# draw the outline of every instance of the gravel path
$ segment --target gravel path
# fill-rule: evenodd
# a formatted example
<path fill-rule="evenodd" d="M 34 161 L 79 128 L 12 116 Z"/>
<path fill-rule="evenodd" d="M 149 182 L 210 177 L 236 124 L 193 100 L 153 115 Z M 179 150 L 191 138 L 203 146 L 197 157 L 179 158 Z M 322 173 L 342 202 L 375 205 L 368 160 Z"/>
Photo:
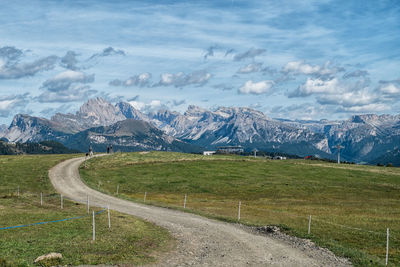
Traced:
<path fill-rule="evenodd" d="M 145 219 L 169 230 L 177 240 L 177 249 L 161 257 L 156 266 L 297 266 L 352 266 L 347 260 L 335 257 L 331 252 L 314 246 L 312 243 L 299 239 L 295 243 L 292 238 L 281 238 L 276 235 L 260 234 L 248 227 L 236 224 L 231 224 L 209 219 L 196 215 L 168 209 L 134 203 L 101 193 L 90 188 L 81 181 L 78 169 L 84 158 L 75 158 L 63 162 L 52 168 L 49 172 L 50 180 L 57 191 L 67 197 L 79 202 L 85 202 L 88 194 L 92 205 L 103 207 L 110 205 L 111 209 Z"/>

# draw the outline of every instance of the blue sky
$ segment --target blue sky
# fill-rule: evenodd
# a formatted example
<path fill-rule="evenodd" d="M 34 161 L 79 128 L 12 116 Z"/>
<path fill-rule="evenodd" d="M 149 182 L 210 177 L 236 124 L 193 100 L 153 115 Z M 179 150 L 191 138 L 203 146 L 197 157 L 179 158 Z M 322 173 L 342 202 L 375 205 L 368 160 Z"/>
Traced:
<path fill-rule="evenodd" d="M 400 114 L 400 5 L 398 1 L 221 1 L 34 1 L 0 1 L 0 123 L 8 124 L 15 113 L 26 113 L 37 116 L 51 117 L 55 112 L 75 112 L 83 102 L 92 97 L 101 96 L 113 102 L 124 100 L 145 112 L 166 108 L 183 112 L 191 104 L 211 109 L 221 106 L 247 106 L 257 109 L 274 118 L 307 119 L 341 119 L 362 113 Z"/>

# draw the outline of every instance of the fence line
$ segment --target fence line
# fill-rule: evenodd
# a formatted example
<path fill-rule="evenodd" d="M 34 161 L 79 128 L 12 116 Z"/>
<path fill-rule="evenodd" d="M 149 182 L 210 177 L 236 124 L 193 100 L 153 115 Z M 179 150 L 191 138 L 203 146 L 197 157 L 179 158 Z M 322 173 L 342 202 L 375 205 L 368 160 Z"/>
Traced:
<path fill-rule="evenodd" d="M 313 221 L 320 222 L 352 230 L 361 231 L 378 235 L 382 236 L 386 236 L 386 232 L 379 232 L 351 226 L 336 223 L 321 219 L 313 215 Z M 291 213 L 287 211 L 282 211 L 264 208 L 259 208 L 252 206 L 248 205 L 244 202 L 245 203 L 241 203 L 242 209 L 245 213 L 246 208 L 247 208 L 264 212 L 269 212 L 283 214 L 294 217 L 302 218 L 306 221 L 309 215 L 304 214 L 304 216 L 296 214 Z M 18 188 L 12 189 L 6 189 L 0 190 L 0 192 L 6 192 L 12 195 L 18 192 L 21 196 L 21 189 L 18 185 Z M 60 196 L 55 193 L 50 193 L 48 194 L 43 194 L 43 197 L 50 198 L 57 198 Z M 237 208 L 237 203 L 233 200 L 228 201 L 224 200 L 220 203 L 231 204 L 232 202 L 232 208 L 235 209 L 235 205 Z M 392 234 L 391 235 L 391 240 L 400 241 L 397 237 L 395 237 L 393 233 L 399 234 L 391 230 Z M 24 194 L 33 195 L 38 194 L 38 192 L 23 191 Z M 71 201 L 76 202 L 76 201 L 63 196 L 63 198 Z M 81 203 L 88 204 L 83 201 L 79 201 Z M 145 197 L 149 193 L 145 192 Z M 146 197 L 144 200 L 144 202 L 146 201 Z M 87 216 L 89 215 L 84 215 Z"/>
<path fill-rule="evenodd" d="M 300 215 L 288 212 L 289 211 L 281 211 L 264 208 L 258 208 L 253 206 L 247 205 L 246 206 L 246 202 L 240 203 L 241 205 L 241 210 L 240 212 L 244 214 L 239 215 L 240 220 L 244 217 L 245 217 L 246 212 L 246 208 L 259 211 L 266 212 L 277 213 L 294 217 L 301 218 L 308 222 L 309 220 L 309 216 L 311 215 Z M 382 236 L 386 236 L 386 227 L 384 232 L 380 232 L 368 230 L 362 228 L 354 227 L 327 221 L 322 219 L 318 218 L 318 216 L 312 215 L 313 221 L 325 223 L 344 228 L 352 230 L 362 231 L 364 232 L 371 233 Z M 237 203 L 239 203 L 232 200 L 227 201 L 225 200 L 221 200 L 221 203 L 227 204 L 231 206 L 233 211 L 234 209 L 238 209 Z M 399 239 L 392 234 L 390 238 L 392 239 L 390 240 L 400 241 Z M 163 203 L 159 201 L 153 202 L 155 201 L 150 201 L 150 203 L 153 203 L 160 202 L 161 205 Z M 180 207 L 176 203 L 175 207 Z M 174 206 L 175 205 L 173 203 L 172 206 Z M 234 217 L 233 214 L 232 217 Z"/>
<path fill-rule="evenodd" d="M 81 216 L 73 217 L 62 219 L 50 221 L 44 222 L 40 222 L 28 224 L 22 225 L 12 226 L 0 228 L 0 230 L 5 230 L 19 228 L 28 227 L 33 226 L 46 224 L 51 223 L 66 221 L 78 219 L 79 219 L 89 216 L 87 215 L 83 215 Z M 101 213 L 105 211 L 105 209 L 102 210 L 95 213 L 96 215 Z"/>
<path fill-rule="evenodd" d="M 385 235 L 386 237 L 386 233 L 384 233 L 368 230 L 361 228 L 353 227 L 345 225 L 335 223 L 324 220 L 318 218 L 314 218 L 315 221 L 317 221 L 333 225 L 340 227 L 349 229 L 354 230 L 362 231 L 379 235 Z"/>

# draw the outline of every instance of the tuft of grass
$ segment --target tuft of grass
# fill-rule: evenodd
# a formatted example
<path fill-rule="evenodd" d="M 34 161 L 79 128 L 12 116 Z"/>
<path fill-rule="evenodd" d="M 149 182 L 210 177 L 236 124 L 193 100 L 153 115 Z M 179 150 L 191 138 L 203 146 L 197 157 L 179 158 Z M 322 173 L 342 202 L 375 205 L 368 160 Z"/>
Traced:
<path fill-rule="evenodd" d="M 63 257 L 58 265 L 107 264 L 118 264 L 141 265 L 156 262 L 160 254 L 168 251 L 174 247 L 174 241 L 168 231 L 148 222 L 137 219 L 131 216 L 111 211 L 111 229 L 108 228 L 107 212 L 96 215 L 96 240 L 92 243 L 92 215 L 86 216 L 86 207 L 87 206 L 64 199 L 64 209 L 60 209 L 60 196 L 54 192 L 47 176 L 48 169 L 59 162 L 75 155 L 36 155 L 34 156 L 0 156 L 1 167 L 0 176 L 1 185 L 0 196 L 0 228 L 5 227 L 81 216 L 85 217 L 79 219 L 14 229 L 0 230 L 0 266 L 34 266 L 34 260 L 39 256 L 53 252 L 61 253 Z M 16 185 L 20 185 L 21 194 L 17 198 L 16 191 Z M 40 206 L 40 192 L 44 192 L 43 206 Z"/>
<path fill-rule="evenodd" d="M 389 266 L 400 265 L 400 168 L 380 168 L 371 166 L 341 165 L 316 161 L 294 160 L 276 161 L 235 156 L 208 156 L 163 152 L 149 153 L 120 153 L 107 157 L 94 159 L 88 162 L 88 169 L 81 169 L 81 174 L 86 183 L 94 188 L 113 195 L 119 183 L 119 196 L 143 203 L 144 192 L 147 192 L 146 204 L 182 209 L 185 194 L 188 194 L 187 203 L 188 211 L 227 221 L 237 221 L 238 203 L 241 200 L 241 223 L 252 225 L 281 225 L 286 233 L 313 240 L 320 246 L 329 248 L 338 255 L 350 258 L 355 266 L 384 266 L 387 227 L 391 232 Z M 309 215 L 312 215 L 311 234 L 307 234 Z"/>

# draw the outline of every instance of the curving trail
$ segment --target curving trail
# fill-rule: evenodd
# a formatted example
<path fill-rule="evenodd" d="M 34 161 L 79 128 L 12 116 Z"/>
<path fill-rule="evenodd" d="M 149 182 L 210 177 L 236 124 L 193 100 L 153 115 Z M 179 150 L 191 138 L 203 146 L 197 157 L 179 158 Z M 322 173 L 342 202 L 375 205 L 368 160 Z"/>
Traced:
<path fill-rule="evenodd" d="M 111 209 L 145 219 L 169 230 L 178 241 L 176 250 L 165 255 L 161 259 L 156 265 L 161 266 L 297 266 L 351 266 L 347 260 L 335 257 L 331 252 L 322 249 L 306 247 L 300 247 L 272 237 L 254 234 L 245 227 L 238 225 L 221 222 L 196 215 L 168 209 L 144 205 L 135 203 L 104 194 L 90 188 L 81 181 L 78 169 L 84 158 L 74 158 L 58 164 L 49 171 L 49 176 L 53 185 L 58 192 L 78 202 L 85 202 L 88 194 L 92 205 L 103 207 L 110 205 Z"/>

